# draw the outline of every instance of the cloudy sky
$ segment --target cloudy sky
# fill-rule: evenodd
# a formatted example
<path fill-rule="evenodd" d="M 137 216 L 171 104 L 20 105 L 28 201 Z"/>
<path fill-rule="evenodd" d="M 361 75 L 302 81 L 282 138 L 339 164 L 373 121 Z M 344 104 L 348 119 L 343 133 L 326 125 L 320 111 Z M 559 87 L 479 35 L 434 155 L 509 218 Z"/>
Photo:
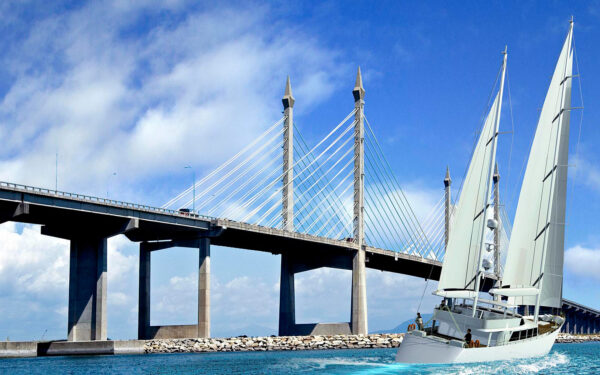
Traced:
<path fill-rule="evenodd" d="M 477 1 L 449 9 L 442 1 L 419 5 L 402 2 L 323 2 L 318 5 L 290 2 L 263 2 L 111 1 L 46 3 L 8 0 L 0 5 L 0 180 L 51 188 L 58 182 L 58 189 L 160 206 L 189 185 L 190 172 L 182 167 L 191 164 L 199 176 L 209 173 L 281 117 L 281 101 L 286 75 L 291 76 L 296 102 L 294 119 L 309 143 L 318 141 L 353 108 L 352 90 L 356 66 L 362 66 L 366 95 L 366 113 L 396 174 L 417 212 L 425 211 L 441 198 L 445 167 L 449 164 L 455 183 L 459 183 L 469 158 L 475 134 L 499 65 L 501 50 L 508 44 L 508 75 L 511 102 L 505 99 L 501 128 L 509 133 L 500 140 L 499 157 L 503 198 L 510 215 L 514 212 L 522 170 L 539 112 L 572 13 L 575 17 L 575 41 L 584 100 L 587 105 L 579 136 L 581 113 L 573 113 L 565 269 L 564 296 L 600 309 L 600 241 L 596 217 L 600 211 L 600 140 L 598 104 L 600 23 L 600 3 L 526 2 L 517 6 L 494 1 L 483 9 Z M 0 339 L 65 338 L 68 283 L 68 241 L 40 236 L 38 227 L 7 223 L 0 225 Z M 277 332 L 280 257 L 255 252 L 212 247 L 212 329 L 214 336 Z M 152 324 L 194 324 L 197 252 L 190 249 L 173 249 L 153 254 Z M 137 292 L 138 248 L 123 236 L 109 239 L 108 278 L 108 336 L 114 338 L 135 338 L 137 330 Z M 321 269 L 297 275 L 297 322 L 347 321 L 350 313 L 350 271 Z M 369 329 L 388 329 L 413 316 L 426 284 L 420 279 L 368 270 Z M 428 295 L 435 283 L 429 283 L 422 311 L 429 309 L 436 300 Z M 573 105 L 582 105 L 577 81 L 573 91 Z"/>

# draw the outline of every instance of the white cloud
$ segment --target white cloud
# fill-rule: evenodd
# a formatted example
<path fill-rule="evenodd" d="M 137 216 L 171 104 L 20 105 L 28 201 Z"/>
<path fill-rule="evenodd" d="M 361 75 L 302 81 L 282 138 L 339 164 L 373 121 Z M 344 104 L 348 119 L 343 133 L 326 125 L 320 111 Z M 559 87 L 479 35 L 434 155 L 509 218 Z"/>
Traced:
<path fill-rule="evenodd" d="M 580 277 L 586 277 L 600 280 L 600 273 L 598 272 L 600 269 L 600 249 L 587 248 L 579 245 L 568 249 L 565 253 L 565 268 L 571 273 Z"/>
<path fill-rule="evenodd" d="M 27 335 L 49 327 L 50 338 L 61 338 L 66 336 L 68 301 L 69 259 L 69 241 L 41 235 L 38 226 L 24 225 L 20 234 L 15 223 L 0 224 L 0 292 L 0 304 L 5 307 L 0 311 L 3 318 L 0 324 L 0 331 L 11 332 L 13 339 L 25 339 L 33 337 Z M 109 333 L 124 330 L 127 325 L 132 323 L 133 318 L 137 319 L 137 308 L 134 315 L 127 313 L 132 307 L 137 305 L 137 256 L 126 253 L 136 246 L 127 243 L 125 237 L 120 236 L 108 240 L 108 276 L 107 287 L 109 320 L 116 323 Z M 31 326 L 31 331 L 17 329 L 16 326 Z M 138 321 L 133 319 L 135 328 Z"/>
<path fill-rule="evenodd" d="M 304 109 L 327 98 L 332 92 L 340 73 L 335 52 L 320 47 L 318 42 L 304 36 L 300 31 L 272 27 L 266 7 L 209 9 L 203 12 L 184 12 L 181 2 L 174 1 L 164 6 L 182 18 L 178 23 L 157 22 L 153 27 L 134 37 L 123 37 L 122 33 L 136 27 L 140 8 L 157 13 L 152 1 L 127 8 L 114 2 L 95 2 L 74 10 L 40 20 L 31 25 L 26 37 L 0 56 L 11 76 L 10 88 L 0 102 L 0 136 L 12 139 L 0 153 L 0 170 L 4 171 L 4 179 L 38 185 L 54 185 L 54 152 L 59 151 L 59 187 L 98 194 L 104 192 L 107 178 L 114 170 L 121 176 L 114 183 L 121 181 L 131 190 L 148 178 L 182 174 L 182 166 L 191 162 L 201 169 L 209 169 L 260 133 L 280 116 L 280 99 L 286 74 L 291 74 L 297 88 L 295 92 Z"/>

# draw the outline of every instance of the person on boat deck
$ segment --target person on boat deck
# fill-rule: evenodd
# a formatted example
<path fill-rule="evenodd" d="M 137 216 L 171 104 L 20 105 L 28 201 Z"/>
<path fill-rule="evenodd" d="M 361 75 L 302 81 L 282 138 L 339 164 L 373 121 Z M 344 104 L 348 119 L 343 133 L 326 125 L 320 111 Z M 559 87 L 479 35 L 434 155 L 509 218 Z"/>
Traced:
<path fill-rule="evenodd" d="M 441 309 L 439 310 L 444 310 L 446 306 L 446 300 L 445 298 L 443 299 L 442 300 L 439 307 Z"/>
<path fill-rule="evenodd" d="M 464 337 L 466 344 L 467 347 L 471 347 L 470 346 L 472 340 L 471 329 L 467 329 L 467 332 L 465 336 Z"/>
<path fill-rule="evenodd" d="M 418 330 L 423 331 L 423 320 L 419 312 L 417 314 L 417 319 L 416 317 L 415 321 L 418 327 Z"/>

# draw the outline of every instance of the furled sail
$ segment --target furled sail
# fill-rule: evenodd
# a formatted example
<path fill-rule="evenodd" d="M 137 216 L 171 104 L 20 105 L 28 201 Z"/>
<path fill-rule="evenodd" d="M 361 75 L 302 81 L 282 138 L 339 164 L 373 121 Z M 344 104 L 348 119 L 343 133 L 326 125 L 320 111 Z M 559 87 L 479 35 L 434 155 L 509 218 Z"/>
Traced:
<path fill-rule="evenodd" d="M 567 176 L 570 108 L 571 104 L 572 57 L 572 22 L 558 61 L 540 115 L 522 185 L 512 231 L 503 278 L 503 285 L 512 288 L 529 288 L 534 287 L 540 289 L 539 305 L 559 308 L 562 303 L 562 287 Z M 514 303 L 522 305 L 535 305 L 537 296 L 516 296 Z"/>
<path fill-rule="evenodd" d="M 475 290 L 480 260 L 480 253 L 485 237 L 483 231 L 487 230 L 484 226 L 486 215 L 486 209 L 489 203 L 491 181 L 495 162 L 495 155 L 503 87 L 506 62 L 506 54 L 502 66 L 502 77 L 499 91 L 496 96 L 486 118 L 474 150 L 455 210 L 440 278 L 437 294 L 445 295 L 443 291 L 457 289 Z"/>

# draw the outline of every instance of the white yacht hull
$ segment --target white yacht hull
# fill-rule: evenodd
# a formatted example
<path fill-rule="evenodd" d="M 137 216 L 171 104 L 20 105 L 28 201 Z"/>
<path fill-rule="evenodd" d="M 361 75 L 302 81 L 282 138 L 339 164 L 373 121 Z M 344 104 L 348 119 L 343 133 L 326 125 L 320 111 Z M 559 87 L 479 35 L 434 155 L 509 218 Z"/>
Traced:
<path fill-rule="evenodd" d="M 495 361 L 534 357 L 546 355 L 551 349 L 557 336 L 560 331 L 560 327 L 554 331 L 527 339 L 511 342 L 505 345 L 489 347 L 469 348 L 462 348 L 449 345 L 428 336 L 424 337 L 420 337 L 409 333 L 405 334 L 403 341 L 398 350 L 396 357 L 396 362 L 407 363 L 459 363 Z"/>

